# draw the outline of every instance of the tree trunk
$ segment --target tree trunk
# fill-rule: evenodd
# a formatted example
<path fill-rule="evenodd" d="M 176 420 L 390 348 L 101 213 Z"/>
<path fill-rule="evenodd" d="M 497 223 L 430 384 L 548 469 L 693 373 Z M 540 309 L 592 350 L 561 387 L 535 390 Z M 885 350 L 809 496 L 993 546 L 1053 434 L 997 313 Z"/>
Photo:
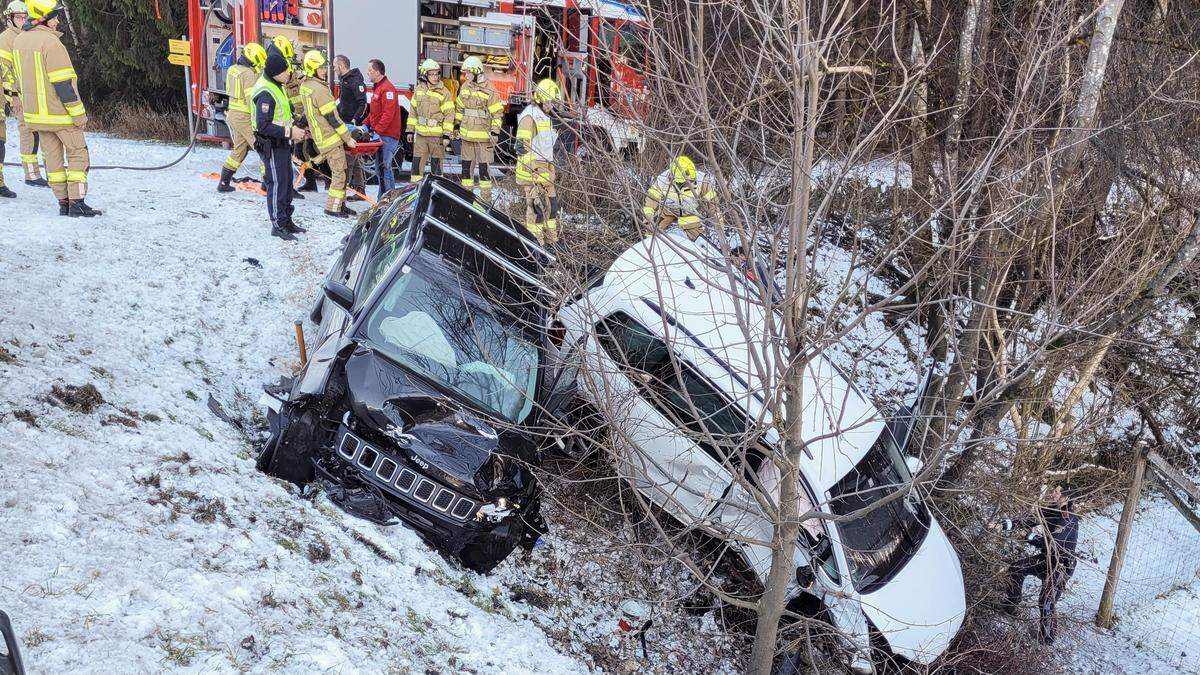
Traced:
<path fill-rule="evenodd" d="M 1069 172 L 1081 158 L 1085 140 L 1093 133 L 1101 93 L 1105 79 L 1114 35 L 1124 0 L 1102 0 L 1096 19 L 1087 61 L 1083 73 L 1079 98 L 1072 114 L 1065 149 L 1061 157 L 1059 174 Z"/>

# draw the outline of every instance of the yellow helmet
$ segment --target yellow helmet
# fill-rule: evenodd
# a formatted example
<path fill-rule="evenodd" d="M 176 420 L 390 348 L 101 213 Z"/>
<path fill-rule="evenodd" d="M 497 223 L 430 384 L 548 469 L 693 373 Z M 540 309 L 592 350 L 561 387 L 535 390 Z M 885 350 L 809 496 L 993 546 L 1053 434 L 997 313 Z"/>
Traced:
<path fill-rule="evenodd" d="M 482 72 L 484 67 L 482 60 L 477 56 L 473 55 L 467 57 L 462 64 L 462 70 L 469 72 L 473 72 L 477 73 Z"/>
<path fill-rule="evenodd" d="M 418 70 L 422 75 L 430 71 L 436 70 L 440 70 L 440 65 L 435 60 L 427 58 L 419 65 Z"/>
<path fill-rule="evenodd" d="M 5 17 L 15 14 L 28 14 L 26 4 L 21 0 L 12 0 L 6 7 L 3 13 Z"/>
<path fill-rule="evenodd" d="M 303 61 L 303 68 L 305 73 L 310 76 L 315 76 L 317 71 L 326 64 L 326 59 L 323 53 L 318 50 L 310 50 L 304 54 Z"/>
<path fill-rule="evenodd" d="M 257 43 L 248 43 L 242 47 L 242 54 L 250 63 L 255 70 L 262 70 L 265 65 L 267 57 L 266 51 L 262 46 Z"/>
<path fill-rule="evenodd" d="M 27 0 L 26 5 L 28 15 L 31 20 L 42 20 L 50 16 L 61 8 L 59 0 Z"/>
<path fill-rule="evenodd" d="M 534 99 L 535 103 L 543 103 L 561 100 L 562 96 L 561 90 L 558 84 L 552 79 L 546 78 L 537 83 L 534 93 Z"/>
<path fill-rule="evenodd" d="M 685 155 L 679 155 L 673 161 L 671 167 L 673 177 L 675 182 L 682 183 L 696 180 L 697 176 L 697 171 L 695 163 L 691 158 Z"/>
<path fill-rule="evenodd" d="M 280 34 L 273 37 L 272 42 L 274 45 L 287 60 L 290 61 L 295 57 L 295 48 L 291 40 L 284 35 Z"/>

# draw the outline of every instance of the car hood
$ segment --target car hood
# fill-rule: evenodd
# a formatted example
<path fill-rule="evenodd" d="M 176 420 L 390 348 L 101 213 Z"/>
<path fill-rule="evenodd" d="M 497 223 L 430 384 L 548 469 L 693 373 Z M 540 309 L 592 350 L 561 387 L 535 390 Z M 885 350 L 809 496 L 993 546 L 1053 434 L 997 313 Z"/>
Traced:
<path fill-rule="evenodd" d="M 391 361 L 364 347 L 359 347 L 348 358 L 345 370 L 351 410 L 357 420 L 393 442 L 393 450 L 402 454 L 426 471 L 435 470 L 440 476 L 461 487 L 471 487 L 482 497 L 510 496 L 525 488 L 531 477 L 515 456 L 522 446 L 521 439 L 510 432 L 498 432 L 484 419 Z"/>
<path fill-rule="evenodd" d="M 894 653 L 922 664 L 930 663 L 944 652 L 962 624 L 966 611 L 964 583 L 958 556 L 936 520 L 932 518 L 929 530 L 921 547 L 893 579 L 875 591 L 860 596 L 863 611 L 885 638 Z"/>

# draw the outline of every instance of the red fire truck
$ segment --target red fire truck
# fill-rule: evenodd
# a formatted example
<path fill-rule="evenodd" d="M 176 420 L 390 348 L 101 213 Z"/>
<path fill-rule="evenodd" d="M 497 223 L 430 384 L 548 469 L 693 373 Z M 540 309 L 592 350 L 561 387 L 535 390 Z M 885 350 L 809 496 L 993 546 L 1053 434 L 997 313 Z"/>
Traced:
<path fill-rule="evenodd" d="M 429 57 L 442 64 L 442 77 L 453 93 L 457 91 L 462 60 L 471 54 L 482 58 L 508 107 L 505 123 L 510 139 L 518 113 L 530 100 L 533 87 L 541 78 L 552 77 L 559 82 L 584 136 L 600 140 L 619 150 L 639 148 L 642 142 L 635 122 L 644 116 L 644 86 L 648 60 L 645 46 L 646 20 L 635 8 L 609 0 L 188 0 L 192 68 L 188 103 L 197 120 L 201 140 L 228 141 L 224 119 L 226 70 L 236 59 L 242 45 L 286 35 L 300 52 L 317 47 L 329 55 L 346 54 L 354 65 L 363 69 L 370 58 L 382 59 L 396 88 L 412 92 L 418 62 Z"/>

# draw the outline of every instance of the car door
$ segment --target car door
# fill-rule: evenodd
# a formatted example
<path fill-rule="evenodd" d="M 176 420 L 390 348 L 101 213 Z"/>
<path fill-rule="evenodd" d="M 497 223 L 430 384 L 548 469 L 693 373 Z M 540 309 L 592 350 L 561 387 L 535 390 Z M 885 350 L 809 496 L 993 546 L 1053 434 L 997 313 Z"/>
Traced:
<path fill-rule="evenodd" d="M 691 400 L 702 383 L 691 366 L 670 352 L 666 344 L 630 315 L 618 310 L 595 324 L 592 347 L 584 350 L 589 361 L 584 368 L 590 397 L 610 421 L 618 469 L 623 477 L 654 502 L 685 524 L 705 525 L 710 514 L 729 486 L 730 474 L 705 436 L 695 434 L 696 425 L 703 423 L 696 417 L 712 407 L 709 400 Z"/>

